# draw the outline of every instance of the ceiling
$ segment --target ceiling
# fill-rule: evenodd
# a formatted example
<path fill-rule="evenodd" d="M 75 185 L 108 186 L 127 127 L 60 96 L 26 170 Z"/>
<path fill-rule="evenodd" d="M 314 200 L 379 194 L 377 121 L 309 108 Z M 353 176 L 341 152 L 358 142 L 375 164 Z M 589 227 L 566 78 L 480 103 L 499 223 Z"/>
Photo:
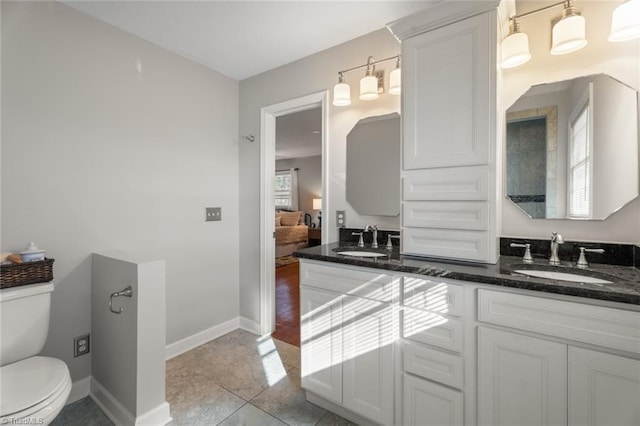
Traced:
<path fill-rule="evenodd" d="M 382 1 L 361 0 L 357 1 L 298 0 L 278 1 L 183 1 L 125 1 L 107 0 L 103 1 L 62 1 L 67 5 L 201 64 L 239 81 L 294 61 L 382 28 L 388 23 L 422 9 L 439 0 L 405 1 L 400 0 Z"/>
<path fill-rule="evenodd" d="M 322 117 L 321 107 L 276 117 L 276 160 L 314 156 L 321 156 L 322 137 L 321 133 Z"/>

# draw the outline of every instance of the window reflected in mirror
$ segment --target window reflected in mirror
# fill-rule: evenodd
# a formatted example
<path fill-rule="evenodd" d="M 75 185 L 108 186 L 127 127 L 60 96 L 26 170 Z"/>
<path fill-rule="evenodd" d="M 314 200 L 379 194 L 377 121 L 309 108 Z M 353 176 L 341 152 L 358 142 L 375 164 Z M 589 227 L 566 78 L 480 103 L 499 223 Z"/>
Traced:
<path fill-rule="evenodd" d="M 605 219 L 639 195 L 638 102 L 637 91 L 607 75 L 597 74 L 564 81 L 533 86 L 506 111 L 506 196 L 530 218 L 600 220 Z"/>

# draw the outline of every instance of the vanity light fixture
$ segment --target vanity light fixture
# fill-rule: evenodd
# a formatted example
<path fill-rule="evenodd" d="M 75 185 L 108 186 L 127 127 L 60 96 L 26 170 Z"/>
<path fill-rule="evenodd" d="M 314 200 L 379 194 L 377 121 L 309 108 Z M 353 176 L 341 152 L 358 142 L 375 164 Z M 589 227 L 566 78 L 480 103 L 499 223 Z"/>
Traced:
<path fill-rule="evenodd" d="M 375 71 L 375 65 L 379 63 L 391 60 L 396 60 L 396 68 L 391 72 L 389 85 L 390 85 L 389 93 L 394 94 L 400 94 L 401 90 L 401 82 L 400 55 L 391 57 L 376 61 L 372 56 L 369 56 L 366 64 L 354 67 L 344 70 L 338 72 L 338 82 L 334 87 L 334 94 L 333 105 L 338 106 L 346 106 L 351 104 L 350 91 L 350 86 L 344 82 L 344 74 L 356 70 L 361 69 L 366 67 L 366 74 L 360 81 L 360 91 L 359 98 L 362 100 L 371 100 L 379 98 L 379 81 Z"/>
<path fill-rule="evenodd" d="M 576 13 L 572 0 L 570 0 L 565 3 L 561 19 L 553 26 L 552 35 L 552 47 L 550 53 L 553 55 L 562 55 L 577 51 L 587 45 L 586 34 L 586 27 L 585 18 Z"/>
<path fill-rule="evenodd" d="M 616 8 L 613 13 L 612 16 L 611 32 L 607 40 L 614 42 L 625 41 L 640 38 L 640 0 L 628 0 Z"/>
<path fill-rule="evenodd" d="M 558 6 L 563 6 L 562 18 L 553 26 L 552 33 L 552 43 L 551 54 L 556 55 L 560 55 L 574 52 L 586 46 L 587 42 L 585 35 L 585 19 L 576 12 L 573 4 L 575 0 L 566 0 L 561 2 L 555 3 L 535 10 L 511 17 L 510 33 L 501 43 L 502 58 L 501 65 L 502 68 L 512 68 L 526 63 L 531 57 L 529 50 L 528 37 L 525 33 L 520 32 L 518 19 Z"/>
<path fill-rule="evenodd" d="M 502 60 L 501 64 L 502 68 L 513 68 L 523 64 L 530 60 L 531 56 L 529 49 L 528 39 L 528 35 L 519 31 L 519 24 L 515 15 L 511 20 L 510 31 L 509 35 L 503 40 L 501 44 Z"/>
<path fill-rule="evenodd" d="M 374 59 L 371 55 L 368 59 L 366 72 L 365 76 L 360 81 L 360 93 L 359 98 L 362 100 L 373 100 L 379 98 L 378 89 L 378 80 L 373 74 L 375 71 L 375 65 L 371 65 Z"/>
<path fill-rule="evenodd" d="M 344 79 L 343 72 L 339 72 L 338 83 L 334 87 L 334 99 L 333 104 L 337 106 L 346 106 L 351 104 L 350 93 L 350 87 L 348 84 L 344 83 Z"/>
<path fill-rule="evenodd" d="M 401 94 L 401 75 L 400 60 L 400 56 L 397 57 L 396 68 L 390 73 L 389 80 L 389 93 L 392 94 L 397 95 Z"/>

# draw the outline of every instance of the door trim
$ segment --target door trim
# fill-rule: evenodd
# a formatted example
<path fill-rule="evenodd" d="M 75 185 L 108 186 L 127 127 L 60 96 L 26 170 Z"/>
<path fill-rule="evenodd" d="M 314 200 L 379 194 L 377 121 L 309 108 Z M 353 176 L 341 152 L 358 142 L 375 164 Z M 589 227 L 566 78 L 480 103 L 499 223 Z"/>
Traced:
<path fill-rule="evenodd" d="M 261 108 L 260 161 L 260 293 L 260 333 L 264 335 L 273 332 L 275 328 L 275 252 L 274 237 L 275 227 L 273 217 L 275 209 L 274 196 L 276 129 L 276 118 L 280 116 L 319 107 L 321 108 L 322 124 L 321 132 L 322 146 L 322 211 L 328 211 L 328 133 L 328 91 L 322 91 Z M 320 235 L 323 241 L 327 240 L 328 229 L 326 222 Z"/>

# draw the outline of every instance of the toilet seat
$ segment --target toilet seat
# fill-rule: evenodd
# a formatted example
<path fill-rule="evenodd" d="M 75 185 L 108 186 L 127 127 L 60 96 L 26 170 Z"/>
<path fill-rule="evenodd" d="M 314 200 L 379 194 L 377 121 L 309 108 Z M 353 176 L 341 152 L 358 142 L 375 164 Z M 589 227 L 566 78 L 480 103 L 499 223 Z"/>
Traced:
<path fill-rule="evenodd" d="M 32 417 L 42 419 L 46 425 L 57 415 L 64 405 L 68 397 L 72 385 L 69 371 L 65 363 L 60 360 L 48 357 L 36 356 L 7 365 L 1 367 L 2 381 L 1 385 L 0 418 L 14 420 Z"/>

